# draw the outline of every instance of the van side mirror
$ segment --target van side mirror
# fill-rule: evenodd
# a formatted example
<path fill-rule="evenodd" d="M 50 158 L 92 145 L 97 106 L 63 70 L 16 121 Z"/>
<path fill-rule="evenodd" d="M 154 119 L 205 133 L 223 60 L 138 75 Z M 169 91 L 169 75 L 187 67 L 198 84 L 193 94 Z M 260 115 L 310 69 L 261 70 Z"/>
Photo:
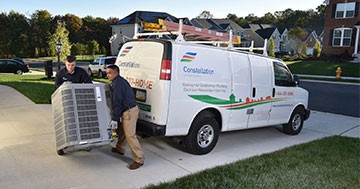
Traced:
<path fill-rule="evenodd" d="M 300 82 L 300 79 L 298 75 L 294 75 L 293 78 L 293 86 L 298 86 Z"/>

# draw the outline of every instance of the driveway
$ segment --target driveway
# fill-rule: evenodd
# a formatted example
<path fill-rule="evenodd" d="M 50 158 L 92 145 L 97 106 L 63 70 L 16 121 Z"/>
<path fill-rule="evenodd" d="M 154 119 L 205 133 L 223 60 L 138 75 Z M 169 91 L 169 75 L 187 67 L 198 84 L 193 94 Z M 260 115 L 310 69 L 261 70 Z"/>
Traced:
<path fill-rule="evenodd" d="M 105 146 L 88 152 L 84 151 L 67 154 L 63 156 L 57 155 L 56 149 L 51 105 L 37 105 L 15 90 L 9 87 L 0 85 L 0 163 L 1 170 L 0 175 L 0 188 L 109 188 L 140 188 L 150 184 L 165 182 L 206 169 L 240 160 L 257 155 L 271 152 L 298 144 L 304 143 L 332 135 L 342 135 L 360 138 L 360 118 L 317 112 L 312 112 L 310 119 L 306 121 L 302 132 L 296 136 L 290 136 L 282 133 L 279 126 L 225 133 L 221 134 L 217 145 L 211 153 L 201 156 L 192 155 L 185 152 L 170 138 L 155 137 L 140 139 L 145 155 L 145 164 L 140 169 L 132 171 L 126 168 L 127 164 L 131 162 L 131 154 L 129 150 L 122 156 L 110 152 L 110 146 Z"/>

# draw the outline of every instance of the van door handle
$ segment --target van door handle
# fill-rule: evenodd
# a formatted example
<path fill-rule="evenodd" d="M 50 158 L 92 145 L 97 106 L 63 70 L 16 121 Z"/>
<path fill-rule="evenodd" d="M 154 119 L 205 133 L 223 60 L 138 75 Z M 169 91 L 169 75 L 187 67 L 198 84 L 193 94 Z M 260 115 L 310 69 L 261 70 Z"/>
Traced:
<path fill-rule="evenodd" d="M 273 88 L 272 95 L 272 97 L 275 97 L 275 88 Z"/>
<path fill-rule="evenodd" d="M 255 98 L 256 94 L 256 88 L 254 87 L 253 86 L 252 97 Z"/>

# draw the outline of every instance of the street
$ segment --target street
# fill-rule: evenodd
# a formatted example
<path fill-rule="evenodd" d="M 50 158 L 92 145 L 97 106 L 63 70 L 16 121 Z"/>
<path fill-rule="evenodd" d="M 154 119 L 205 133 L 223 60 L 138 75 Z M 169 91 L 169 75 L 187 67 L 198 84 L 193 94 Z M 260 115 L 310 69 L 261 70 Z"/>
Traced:
<path fill-rule="evenodd" d="M 356 117 L 360 117 L 360 85 L 358 84 L 331 83 L 316 81 L 301 81 L 299 85 L 309 91 L 309 107 L 311 110 L 315 110 L 319 111 L 344 115 Z"/>

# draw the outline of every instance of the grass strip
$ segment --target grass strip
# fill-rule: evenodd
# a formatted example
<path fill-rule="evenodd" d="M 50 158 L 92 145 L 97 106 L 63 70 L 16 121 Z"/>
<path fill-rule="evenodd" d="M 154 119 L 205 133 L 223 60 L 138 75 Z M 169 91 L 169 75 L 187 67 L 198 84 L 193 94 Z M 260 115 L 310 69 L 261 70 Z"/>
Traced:
<path fill-rule="evenodd" d="M 152 189 L 173 189 L 196 188 L 212 188 L 216 189 L 227 188 L 325 188 L 359 188 L 360 184 L 360 139 L 337 136 L 333 136 L 308 143 L 294 146 L 279 151 L 250 158 L 223 166 L 219 166 L 212 169 L 205 170 L 176 180 L 172 182 L 164 183 L 157 185 L 150 185 L 145 188 Z"/>
<path fill-rule="evenodd" d="M 342 71 L 341 75 L 343 76 L 352 77 L 360 77 L 360 64 L 358 63 L 342 62 L 336 62 L 314 61 L 293 61 L 291 62 L 285 62 L 291 71 L 292 73 L 297 74 L 320 75 L 331 76 L 335 76 L 336 74 L 337 67 L 341 67 Z"/>
<path fill-rule="evenodd" d="M 51 102 L 51 96 L 55 89 L 54 83 L 53 79 L 46 79 L 48 78 L 42 75 L 26 75 L 4 74 L 0 74 L 0 84 L 12 87 L 27 97 L 35 103 L 38 104 L 50 104 Z"/>

